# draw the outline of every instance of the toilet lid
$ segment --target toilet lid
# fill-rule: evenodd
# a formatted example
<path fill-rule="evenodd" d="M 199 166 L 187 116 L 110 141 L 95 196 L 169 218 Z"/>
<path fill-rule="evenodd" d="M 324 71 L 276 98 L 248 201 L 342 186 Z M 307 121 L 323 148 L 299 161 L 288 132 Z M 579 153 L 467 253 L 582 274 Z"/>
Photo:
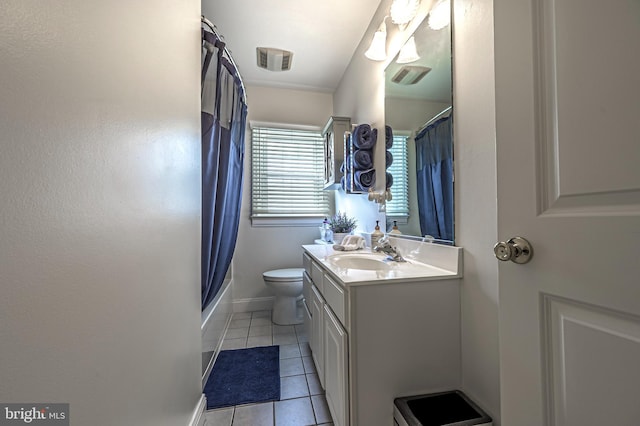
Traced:
<path fill-rule="evenodd" d="M 296 281 L 301 280 L 303 275 L 304 269 L 302 268 L 291 268 L 287 269 L 280 269 L 268 271 L 263 273 L 263 277 L 268 280 L 275 281 Z"/>

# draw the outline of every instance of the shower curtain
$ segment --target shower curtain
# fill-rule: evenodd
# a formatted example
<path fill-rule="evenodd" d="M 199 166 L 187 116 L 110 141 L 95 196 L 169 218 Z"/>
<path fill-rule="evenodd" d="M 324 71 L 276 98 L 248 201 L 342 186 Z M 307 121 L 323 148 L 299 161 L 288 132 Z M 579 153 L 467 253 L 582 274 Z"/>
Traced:
<path fill-rule="evenodd" d="M 421 131 L 415 138 L 416 148 L 417 183 L 419 218 L 422 235 L 430 235 L 438 239 L 453 241 L 453 164 L 452 153 L 453 149 L 452 136 L 452 115 L 438 120 Z"/>
<path fill-rule="evenodd" d="M 201 87 L 202 165 L 202 258 L 201 269 L 202 310 L 213 301 L 216 295 L 221 288 L 230 265 L 236 242 L 239 223 L 243 178 L 244 143 L 247 109 L 242 85 L 236 68 L 225 56 L 224 43 L 213 33 L 203 30 L 202 45 L 203 52 L 202 61 Z"/>

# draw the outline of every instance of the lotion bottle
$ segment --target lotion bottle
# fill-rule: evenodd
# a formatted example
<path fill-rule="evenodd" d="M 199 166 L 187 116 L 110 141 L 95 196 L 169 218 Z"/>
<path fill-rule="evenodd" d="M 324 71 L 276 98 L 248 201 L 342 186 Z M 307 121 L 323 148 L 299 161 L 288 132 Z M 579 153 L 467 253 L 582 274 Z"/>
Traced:
<path fill-rule="evenodd" d="M 392 222 L 394 223 L 392 230 L 388 233 L 393 234 L 402 234 L 402 232 L 398 229 L 397 225 L 397 221 Z"/>
<path fill-rule="evenodd" d="M 379 225 L 379 221 L 376 221 L 376 224 L 375 229 L 371 235 L 371 247 L 373 248 L 377 246 L 379 241 L 384 235 L 381 231 Z"/>

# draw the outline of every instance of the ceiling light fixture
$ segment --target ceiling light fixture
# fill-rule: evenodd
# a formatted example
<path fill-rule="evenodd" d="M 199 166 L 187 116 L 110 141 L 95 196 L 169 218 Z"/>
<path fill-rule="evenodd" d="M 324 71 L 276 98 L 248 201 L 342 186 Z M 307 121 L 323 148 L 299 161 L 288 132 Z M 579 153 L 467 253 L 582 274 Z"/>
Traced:
<path fill-rule="evenodd" d="M 411 36 L 407 41 L 400 51 L 397 58 L 396 63 L 402 64 L 414 62 L 420 59 L 420 57 L 417 52 L 415 40 L 414 36 Z"/>
<path fill-rule="evenodd" d="M 445 27 L 450 24 L 451 18 L 451 9 L 450 0 L 439 0 L 433 7 L 429 13 L 428 18 L 428 24 L 431 29 L 435 30 L 439 30 Z"/>
<path fill-rule="evenodd" d="M 420 0 L 394 0 L 391 6 L 390 12 L 392 21 L 393 23 L 398 25 L 402 31 L 409 22 L 413 19 L 416 14 L 418 7 L 420 3 Z"/>
<path fill-rule="evenodd" d="M 376 61 L 382 61 L 386 59 L 386 28 L 385 19 L 388 17 L 385 17 L 382 22 L 379 28 L 375 33 L 370 46 L 368 50 L 365 52 L 365 56 L 370 59 Z"/>

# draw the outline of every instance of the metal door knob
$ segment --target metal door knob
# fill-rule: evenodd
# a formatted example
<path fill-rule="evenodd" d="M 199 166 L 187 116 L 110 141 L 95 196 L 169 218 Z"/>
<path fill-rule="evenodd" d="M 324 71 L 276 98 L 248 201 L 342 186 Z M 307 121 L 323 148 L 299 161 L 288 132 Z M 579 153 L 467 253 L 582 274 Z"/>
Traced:
<path fill-rule="evenodd" d="M 521 237 L 515 237 L 505 242 L 498 242 L 494 247 L 494 253 L 497 259 L 503 261 L 511 261 L 515 263 L 522 264 L 529 262 L 533 255 L 533 250 L 531 244 L 525 239 Z"/>

